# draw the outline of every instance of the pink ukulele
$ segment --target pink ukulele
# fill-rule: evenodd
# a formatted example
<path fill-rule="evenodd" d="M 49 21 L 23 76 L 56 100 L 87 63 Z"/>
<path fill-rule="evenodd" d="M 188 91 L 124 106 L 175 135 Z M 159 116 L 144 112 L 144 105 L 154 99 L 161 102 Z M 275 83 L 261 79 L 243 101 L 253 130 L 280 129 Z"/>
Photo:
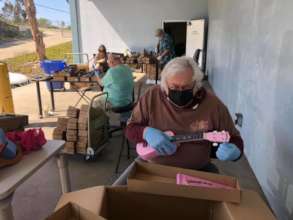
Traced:
<path fill-rule="evenodd" d="M 178 173 L 176 176 L 176 184 L 178 185 L 195 186 L 199 187 L 210 188 L 223 189 L 230 190 L 234 189 L 233 187 L 212 181 L 201 178 Z"/>
<path fill-rule="evenodd" d="M 229 142 L 230 138 L 230 136 L 228 132 L 224 131 L 218 132 L 219 131 L 207 132 L 199 132 L 191 134 L 183 135 L 176 135 L 171 131 L 167 131 L 163 133 L 167 134 L 170 138 L 171 142 L 179 143 L 190 142 L 201 141 L 206 140 L 215 143 L 222 143 Z M 138 154 L 141 158 L 145 160 L 149 160 L 153 158 L 158 156 L 158 154 L 155 149 L 148 145 L 144 143 L 138 143 L 136 146 L 136 150 Z"/>

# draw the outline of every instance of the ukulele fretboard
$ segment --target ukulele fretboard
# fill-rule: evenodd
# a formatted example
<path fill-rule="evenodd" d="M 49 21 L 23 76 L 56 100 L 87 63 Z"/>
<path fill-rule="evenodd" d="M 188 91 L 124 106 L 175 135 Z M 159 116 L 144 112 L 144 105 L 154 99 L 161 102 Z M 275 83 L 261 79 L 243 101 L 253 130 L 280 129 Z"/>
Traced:
<path fill-rule="evenodd" d="M 182 135 L 178 135 L 172 136 L 172 142 L 176 142 L 180 143 L 181 142 L 185 142 L 198 141 L 203 140 L 203 132 L 197 132 L 199 133 L 188 134 Z"/>

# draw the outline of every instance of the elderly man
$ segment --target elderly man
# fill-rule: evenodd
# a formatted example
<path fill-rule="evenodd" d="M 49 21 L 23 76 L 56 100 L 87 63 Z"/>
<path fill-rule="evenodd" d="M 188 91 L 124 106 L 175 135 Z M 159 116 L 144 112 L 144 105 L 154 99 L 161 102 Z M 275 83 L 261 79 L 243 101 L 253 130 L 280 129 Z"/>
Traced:
<path fill-rule="evenodd" d="M 172 58 L 176 57 L 175 56 L 175 52 L 172 38 L 166 33 L 161 29 L 157 29 L 155 35 L 155 36 L 159 38 L 159 41 L 157 47 L 158 54 L 157 58 L 159 62 L 161 70 Z"/>
<path fill-rule="evenodd" d="M 224 143 L 220 144 L 216 153 L 217 158 L 221 160 L 236 160 L 240 157 L 243 150 L 243 142 L 241 137 L 234 125 L 227 108 L 217 97 L 210 92 L 205 90 L 201 85 L 203 75 L 201 71 L 192 59 L 187 57 L 181 57 L 174 59 L 167 64 L 162 72 L 162 78 L 161 85 L 150 88 L 140 100 L 133 112 L 131 117 L 128 122 L 126 133 L 129 140 L 136 142 L 145 142 L 150 146 L 156 150 L 159 156 L 151 160 L 151 162 L 179 167 L 209 171 L 214 171 L 210 161 L 210 155 L 212 144 L 205 141 L 197 142 L 181 143 L 178 149 L 175 143 L 171 142 L 169 137 L 163 131 L 171 130 L 176 134 L 188 134 L 200 131 L 228 131 L 231 137 L 229 143 Z"/>
<path fill-rule="evenodd" d="M 103 91 L 108 93 L 108 101 L 112 107 L 124 107 L 132 103 L 133 99 L 133 94 L 134 82 L 132 72 L 130 68 L 125 65 L 121 63 L 120 57 L 110 54 L 108 58 L 108 64 L 110 68 L 106 74 L 103 78 L 97 77 L 99 84 L 104 88 Z M 96 105 L 104 106 L 105 102 L 105 97 L 101 96 Z"/>

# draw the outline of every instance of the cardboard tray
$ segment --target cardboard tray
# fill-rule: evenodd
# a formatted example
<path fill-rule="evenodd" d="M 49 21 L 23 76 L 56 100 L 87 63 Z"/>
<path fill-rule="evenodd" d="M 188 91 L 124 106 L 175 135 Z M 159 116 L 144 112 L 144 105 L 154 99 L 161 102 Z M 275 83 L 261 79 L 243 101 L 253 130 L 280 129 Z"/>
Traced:
<path fill-rule="evenodd" d="M 156 164 L 137 161 L 127 180 L 129 190 L 135 192 L 144 192 L 161 195 L 178 196 L 189 198 L 194 198 L 210 200 L 217 201 L 224 201 L 238 203 L 241 201 L 241 193 L 240 186 L 238 180 L 234 177 L 220 175 L 211 173 L 166 166 Z M 176 184 L 176 174 L 180 173 L 187 175 L 198 177 L 208 180 L 224 184 L 232 187 L 236 189 L 230 190 L 222 189 L 208 188 L 193 186 L 185 186 Z"/>
<path fill-rule="evenodd" d="M 187 220 L 191 219 L 212 220 L 250 220 L 254 219 L 261 220 L 275 220 L 275 218 L 261 198 L 255 192 L 244 190 L 242 195 L 240 204 L 236 204 L 223 202 L 217 202 L 205 200 L 171 196 L 167 196 L 145 193 L 137 193 L 128 191 L 126 187 L 105 187 L 101 186 L 86 189 L 62 195 L 58 203 L 55 212 L 46 220 L 70 220 L 74 219 L 87 220 L 119 220 L 123 219 L 132 220 L 144 220 L 181 219 Z"/>

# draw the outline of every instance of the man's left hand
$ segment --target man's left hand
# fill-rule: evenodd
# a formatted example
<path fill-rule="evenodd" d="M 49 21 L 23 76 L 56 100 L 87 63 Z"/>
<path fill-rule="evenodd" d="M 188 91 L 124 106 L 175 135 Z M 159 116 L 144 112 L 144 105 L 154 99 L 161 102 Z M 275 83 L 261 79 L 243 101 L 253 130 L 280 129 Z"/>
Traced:
<path fill-rule="evenodd" d="M 232 161 L 238 159 L 241 154 L 240 150 L 239 150 L 235 144 L 229 143 L 221 143 L 219 147 L 217 151 L 216 150 L 216 155 L 219 160 L 226 161 Z"/>
<path fill-rule="evenodd" d="M 163 58 L 162 57 L 161 55 L 157 57 L 158 62 L 159 61 Z"/>

